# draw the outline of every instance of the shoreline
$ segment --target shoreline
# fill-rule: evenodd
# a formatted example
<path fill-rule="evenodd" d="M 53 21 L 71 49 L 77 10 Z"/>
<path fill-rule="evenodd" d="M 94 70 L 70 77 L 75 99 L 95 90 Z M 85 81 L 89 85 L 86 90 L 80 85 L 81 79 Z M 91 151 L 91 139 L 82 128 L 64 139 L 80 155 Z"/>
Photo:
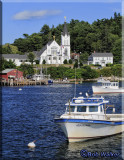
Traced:
<path fill-rule="evenodd" d="M 35 85 L 49 85 L 48 83 L 48 79 L 41 80 L 37 81 L 27 80 L 29 79 L 25 79 L 21 81 L 19 81 L 15 80 L 17 81 L 10 80 L 6 81 L 2 81 L 0 82 L 0 86 L 20 86 Z M 75 84 L 75 79 L 71 79 L 65 80 L 64 81 L 61 79 L 57 80 L 53 80 L 53 84 Z M 97 82 L 97 81 L 100 77 L 99 78 L 93 79 L 85 79 L 87 80 L 81 79 L 76 79 L 76 84 L 82 84 L 84 82 Z M 124 77 L 101 77 L 104 78 L 105 80 L 116 81 L 120 81 L 120 82 L 124 81 Z"/>

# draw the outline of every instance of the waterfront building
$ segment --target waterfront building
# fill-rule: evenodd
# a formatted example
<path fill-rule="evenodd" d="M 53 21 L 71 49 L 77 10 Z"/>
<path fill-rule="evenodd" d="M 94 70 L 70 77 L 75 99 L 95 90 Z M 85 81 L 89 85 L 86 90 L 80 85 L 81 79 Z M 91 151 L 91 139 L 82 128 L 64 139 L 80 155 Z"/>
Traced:
<path fill-rule="evenodd" d="M 97 65 L 106 66 L 106 64 L 113 64 L 113 54 L 111 53 L 92 53 L 88 58 L 88 65 L 91 64 Z"/>
<path fill-rule="evenodd" d="M 3 70 L 0 74 L 0 78 L 5 80 L 12 79 L 17 80 L 21 80 L 25 77 L 23 77 L 23 72 L 20 71 L 16 69 L 7 69 Z"/>

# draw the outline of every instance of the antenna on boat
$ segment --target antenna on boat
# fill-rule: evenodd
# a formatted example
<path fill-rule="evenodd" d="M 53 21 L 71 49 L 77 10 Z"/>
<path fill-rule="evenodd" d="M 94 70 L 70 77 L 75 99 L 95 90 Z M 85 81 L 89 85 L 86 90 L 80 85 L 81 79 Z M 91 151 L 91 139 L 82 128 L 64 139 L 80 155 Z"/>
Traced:
<path fill-rule="evenodd" d="M 69 100 L 69 116 L 70 114 L 70 98 Z"/>
<path fill-rule="evenodd" d="M 74 97 L 76 97 L 76 67 L 75 69 L 75 88 L 74 93 Z"/>

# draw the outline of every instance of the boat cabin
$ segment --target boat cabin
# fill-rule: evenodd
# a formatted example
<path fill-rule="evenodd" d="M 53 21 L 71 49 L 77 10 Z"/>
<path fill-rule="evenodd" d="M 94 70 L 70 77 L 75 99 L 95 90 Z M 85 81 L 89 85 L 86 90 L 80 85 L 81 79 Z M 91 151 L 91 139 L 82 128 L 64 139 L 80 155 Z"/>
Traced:
<path fill-rule="evenodd" d="M 119 87 L 119 82 L 111 82 L 108 80 L 106 80 L 102 79 L 104 80 L 99 80 L 97 84 L 98 86 L 102 86 L 104 88 L 109 88 L 118 89 Z"/>
<path fill-rule="evenodd" d="M 119 83 L 117 82 L 104 82 L 103 81 L 102 86 L 106 87 L 115 88 L 119 88 Z"/>
<path fill-rule="evenodd" d="M 102 98 L 85 98 L 77 97 L 79 98 L 74 98 L 73 97 L 72 102 L 64 104 L 66 105 L 66 113 L 82 114 L 104 114 L 104 104 L 108 103 L 108 101 L 104 101 L 104 99 Z"/>

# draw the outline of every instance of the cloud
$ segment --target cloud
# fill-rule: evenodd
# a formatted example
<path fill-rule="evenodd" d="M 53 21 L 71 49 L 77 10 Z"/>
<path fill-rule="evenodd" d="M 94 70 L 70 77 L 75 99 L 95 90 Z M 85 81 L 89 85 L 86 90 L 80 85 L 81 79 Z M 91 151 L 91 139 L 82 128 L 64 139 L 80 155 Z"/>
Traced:
<path fill-rule="evenodd" d="M 27 20 L 34 19 L 43 18 L 45 16 L 50 16 L 57 15 L 61 13 L 61 10 L 42 10 L 38 11 L 26 11 L 20 12 L 14 15 L 13 18 L 15 20 Z"/>

